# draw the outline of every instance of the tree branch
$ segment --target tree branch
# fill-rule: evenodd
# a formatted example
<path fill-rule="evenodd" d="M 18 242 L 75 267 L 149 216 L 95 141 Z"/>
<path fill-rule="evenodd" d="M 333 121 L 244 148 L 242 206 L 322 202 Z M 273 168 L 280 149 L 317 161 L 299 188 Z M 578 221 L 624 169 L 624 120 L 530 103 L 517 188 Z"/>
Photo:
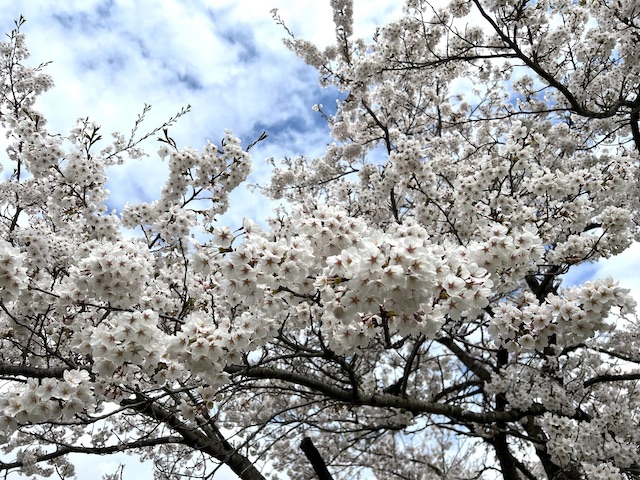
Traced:
<path fill-rule="evenodd" d="M 48 368 L 40 367 L 33 367 L 22 365 L 0 364 L 0 375 L 14 376 L 18 376 L 30 378 L 56 378 L 61 379 L 65 370 L 69 370 L 69 367 L 52 367 Z"/>
<path fill-rule="evenodd" d="M 308 388 L 329 398 L 349 404 L 363 405 L 382 408 L 397 408 L 406 410 L 414 414 L 431 414 L 442 415 L 458 421 L 482 423 L 507 422 L 516 421 L 528 415 L 539 415 L 545 411 L 542 406 L 535 404 L 526 412 L 515 410 L 500 412 L 475 412 L 455 406 L 436 402 L 428 402 L 415 398 L 411 398 L 382 393 L 366 394 L 361 392 L 355 400 L 352 391 L 341 388 L 315 378 L 298 374 L 292 371 L 263 367 L 226 366 L 225 371 L 233 375 L 242 375 L 253 378 L 280 380 Z"/>
<path fill-rule="evenodd" d="M 216 436 L 208 436 L 179 419 L 173 412 L 156 403 L 153 399 L 146 398 L 141 394 L 137 394 L 135 399 L 128 399 L 121 402 L 121 406 L 128 406 L 135 411 L 164 424 L 171 428 L 183 437 L 183 443 L 206 454 L 224 463 L 243 480 L 265 480 L 262 475 L 248 458 L 242 455 L 227 442 Z"/>
<path fill-rule="evenodd" d="M 36 456 L 36 463 L 49 461 L 72 453 L 77 453 L 99 455 L 108 455 L 134 449 L 158 446 L 168 444 L 183 444 L 185 439 L 175 436 L 169 436 L 159 438 L 138 440 L 124 444 L 120 444 L 106 447 L 93 447 L 67 446 L 59 448 L 54 452 L 49 453 Z M 24 461 L 18 461 L 6 463 L 0 461 L 0 471 L 4 471 L 16 468 L 20 468 L 24 465 Z"/>
<path fill-rule="evenodd" d="M 328 470 L 324 460 L 310 438 L 306 437 L 301 441 L 300 447 L 311 464 L 319 480 L 333 480 L 333 478 Z"/>

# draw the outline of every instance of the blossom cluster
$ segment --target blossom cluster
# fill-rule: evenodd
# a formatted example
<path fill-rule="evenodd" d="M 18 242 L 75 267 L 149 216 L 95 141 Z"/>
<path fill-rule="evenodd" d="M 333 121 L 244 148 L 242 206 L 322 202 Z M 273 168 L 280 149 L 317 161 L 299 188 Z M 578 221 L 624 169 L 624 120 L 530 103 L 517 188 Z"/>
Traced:
<path fill-rule="evenodd" d="M 416 226 L 410 227 L 399 226 L 390 236 L 380 235 L 376 238 L 363 240 L 361 245 L 343 250 L 340 254 L 328 258 L 323 274 L 316 279 L 315 286 L 320 289 L 329 311 L 337 322 L 330 319 L 329 327 L 335 340 L 337 351 L 345 351 L 352 347 L 366 347 L 370 339 L 377 334 L 382 335 L 385 328 L 402 335 L 413 334 L 423 334 L 430 338 L 435 337 L 447 318 L 457 321 L 462 318 L 477 315 L 488 305 L 493 285 L 487 270 L 470 261 L 465 249 L 447 253 L 430 243 L 425 230 Z"/>
<path fill-rule="evenodd" d="M 627 468 L 635 463 L 637 456 L 637 451 L 635 446 L 639 440 L 637 431 L 631 422 L 626 423 L 620 422 L 611 423 L 606 415 L 600 418 L 595 418 L 590 422 L 579 422 L 567 418 L 547 413 L 542 416 L 541 423 L 549 437 L 547 444 L 554 463 L 560 466 L 567 466 L 573 461 L 581 461 L 587 473 L 593 473 L 596 479 L 623 478 L 618 467 Z M 576 449 L 576 438 L 580 447 Z"/>
<path fill-rule="evenodd" d="M 220 147 L 208 142 L 202 153 L 190 148 L 179 150 L 166 145 L 157 152 L 162 159 L 168 159 L 169 176 L 161 192 L 160 200 L 134 205 L 126 205 L 122 214 L 123 225 L 130 228 L 141 227 L 150 239 L 158 235 L 166 242 L 170 243 L 187 236 L 197 224 L 206 229 L 210 228 L 216 216 L 225 212 L 228 207 L 228 196 L 231 191 L 247 178 L 251 168 L 250 156 L 241 146 L 238 138 L 227 131 Z"/>
<path fill-rule="evenodd" d="M 123 312 L 115 315 L 105 320 L 97 321 L 94 317 L 88 316 L 85 320 L 88 325 L 96 323 L 95 327 L 87 329 L 80 328 L 75 332 L 73 341 L 78 351 L 84 355 L 90 355 L 94 360 L 92 368 L 94 373 L 102 377 L 110 377 L 124 365 L 134 366 L 151 376 L 155 374 L 165 349 L 166 336 L 158 327 L 158 314 L 150 310 L 145 311 Z"/>
<path fill-rule="evenodd" d="M 72 272 L 75 288 L 69 292 L 71 297 L 76 300 L 92 302 L 102 302 L 117 307 L 125 308 L 137 303 L 150 273 L 153 263 L 150 255 L 135 242 L 101 242 L 92 240 L 81 246 L 76 253 L 77 265 Z"/>
<path fill-rule="evenodd" d="M 207 250 L 199 246 L 194 255 L 194 264 L 197 272 L 213 273 L 214 290 L 221 292 L 226 304 L 235 310 L 266 313 L 277 318 L 302 319 L 310 313 L 309 306 L 319 302 L 323 305 L 323 328 L 334 349 L 341 352 L 365 347 L 373 337 L 399 333 L 403 335 L 420 334 L 433 338 L 447 318 L 455 320 L 480 314 L 489 303 L 493 285 L 488 271 L 471 260 L 471 251 L 463 248 L 449 252 L 431 243 L 426 230 L 416 225 L 397 226 L 390 232 L 369 229 L 360 221 L 335 208 L 323 207 L 309 212 L 299 210 L 292 213 L 283 235 L 270 240 L 266 232 L 254 229 L 238 246 L 232 247 L 232 233 L 219 231 L 222 246 Z"/>
<path fill-rule="evenodd" d="M 28 283 L 27 269 L 24 265 L 25 256 L 17 249 L 5 241 L 0 242 L 0 299 L 5 302 L 10 302 L 15 300 L 20 296 L 20 291 L 26 288 Z"/>
<path fill-rule="evenodd" d="M 205 380 L 209 388 L 215 389 L 227 383 L 229 379 L 224 370 L 228 364 L 240 363 L 244 355 L 267 343 L 276 333 L 277 325 L 268 318 L 253 318 L 248 312 L 235 319 L 234 325 L 227 319 L 221 319 L 216 322 L 201 313 L 195 313 L 188 316 L 180 331 L 172 338 L 167 347 L 167 357 L 174 360 L 184 366 L 185 370 Z"/>
<path fill-rule="evenodd" d="M 503 394 L 512 408 L 524 411 L 530 408 L 536 403 L 555 413 L 571 416 L 575 414 L 576 408 L 573 396 L 576 383 L 567 378 L 567 382 L 564 386 L 560 381 L 540 375 L 537 370 L 520 365 L 510 365 L 498 374 L 492 373 L 490 382 L 485 385 L 486 392 L 492 395 Z"/>
<path fill-rule="evenodd" d="M 628 290 L 621 287 L 610 278 L 600 280 L 590 281 L 580 286 L 569 288 L 558 294 L 550 294 L 542 304 L 530 293 L 525 294 L 521 306 L 511 302 L 503 302 L 496 306 L 489 328 L 489 332 L 496 343 L 517 351 L 525 351 L 542 350 L 549 345 L 549 339 L 553 335 L 558 345 L 573 345 L 584 341 L 594 336 L 597 331 L 609 331 L 613 325 L 606 321 L 612 309 L 616 306 L 622 315 L 633 312 L 635 303 Z"/>
<path fill-rule="evenodd" d="M 531 226 L 510 230 L 503 225 L 495 224 L 482 230 L 483 241 L 470 243 L 469 252 L 470 259 L 489 272 L 494 283 L 501 293 L 509 291 L 528 274 L 536 271 L 544 253 L 544 247 L 542 241 Z"/>
<path fill-rule="evenodd" d="M 92 383 L 88 373 L 84 370 L 64 370 L 62 381 L 56 378 L 28 379 L 26 383 L 10 391 L 0 394 L 0 430 L 4 439 L 12 433 L 20 424 L 36 423 L 46 421 L 53 418 L 65 420 L 70 420 L 78 413 L 87 410 L 94 400 Z"/>

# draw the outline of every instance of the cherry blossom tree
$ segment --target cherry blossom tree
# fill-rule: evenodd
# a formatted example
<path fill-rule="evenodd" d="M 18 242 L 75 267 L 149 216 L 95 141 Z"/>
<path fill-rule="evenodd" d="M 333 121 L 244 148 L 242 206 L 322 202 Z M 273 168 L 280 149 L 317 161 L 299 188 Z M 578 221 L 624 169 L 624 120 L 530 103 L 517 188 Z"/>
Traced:
<path fill-rule="evenodd" d="M 286 31 L 290 48 L 319 71 L 321 83 L 345 92 L 332 115 L 321 104 L 314 107 L 328 121 L 334 141 L 323 158 L 275 160 L 272 180 L 262 191 L 289 202 L 263 227 L 247 219 L 231 227 L 217 224 L 215 217 L 226 210 L 229 191 L 245 180 L 250 169 L 249 148 L 227 131 L 221 144 L 179 149 L 167 130 L 187 109 L 149 133 L 140 133 L 146 107 L 129 135 L 117 134 L 104 145 L 98 125 L 82 118 L 67 136 L 52 135 L 34 105 L 37 95 L 53 86 L 43 67 L 29 67 L 20 21 L 1 48 L 0 119 L 9 139 L 8 155 L 13 169 L 0 184 L 0 328 L 2 332 L 0 420 L 4 452 L 14 460 L 0 462 L 0 471 L 67 478 L 74 472 L 66 454 L 131 452 L 153 460 L 157 478 L 208 478 L 224 463 L 243 479 L 315 477 L 299 445 L 314 446 L 334 478 L 463 479 L 640 479 L 639 326 L 631 297 L 613 279 L 598 279 L 574 286 L 561 286 L 562 276 L 579 265 L 624 252 L 638 235 L 638 184 L 640 92 L 640 10 L 633 1 L 455 0 L 443 10 L 419 0 L 408 0 L 401 19 L 380 28 L 371 43 L 353 38 L 351 1 L 332 0 L 337 43 L 323 50 Z M 157 200 L 108 212 L 105 168 L 144 155 L 139 142 L 156 136 L 170 175 Z M 135 229 L 137 238 L 124 237 L 123 228 Z"/>

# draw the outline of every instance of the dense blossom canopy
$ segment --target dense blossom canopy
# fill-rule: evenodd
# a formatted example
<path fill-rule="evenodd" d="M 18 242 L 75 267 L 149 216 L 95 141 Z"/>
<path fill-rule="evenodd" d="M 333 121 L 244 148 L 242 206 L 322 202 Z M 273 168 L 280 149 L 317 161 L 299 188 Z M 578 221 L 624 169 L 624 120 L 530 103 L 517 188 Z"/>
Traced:
<path fill-rule="evenodd" d="M 442 10 L 420 0 L 407 0 L 402 18 L 379 29 L 371 43 L 352 38 L 352 2 L 332 0 L 337 43 L 323 50 L 290 34 L 286 41 L 292 50 L 319 71 L 321 83 L 345 93 L 331 116 L 321 104 L 313 108 L 327 119 L 334 140 L 323 157 L 274 160 L 273 178 L 263 192 L 288 201 L 264 227 L 246 219 L 229 228 L 215 221 L 228 207 L 228 195 L 250 172 L 249 148 L 227 131 L 219 145 L 207 144 L 202 151 L 178 147 L 166 130 L 186 109 L 149 134 L 139 134 L 146 107 L 128 137 L 118 133 L 104 146 L 98 125 L 85 118 L 66 136 L 53 135 L 33 102 L 53 83 L 40 67 L 30 67 L 20 22 L 0 49 L 0 122 L 7 132 L 10 167 L 0 185 L 0 355 L 0 438 L 9 460 L 0 463 L 0 470 L 67 477 L 74 472 L 66 454 L 130 451 L 153 460 L 157 478 L 205 477 L 221 462 L 243 479 L 314 477 L 312 466 L 298 448 L 303 437 L 311 438 L 335 478 L 468 479 L 640 479 L 640 367 L 640 331 L 632 298 L 610 277 L 562 288 L 561 276 L 577 265 L 623 253 L 639 235 L 640 11 L 635 1 L 455 0 Z M 158 199 L 109 213 L 106 168 L 145 154 L 138 144 L 157 135 L 170 173 Z"/>

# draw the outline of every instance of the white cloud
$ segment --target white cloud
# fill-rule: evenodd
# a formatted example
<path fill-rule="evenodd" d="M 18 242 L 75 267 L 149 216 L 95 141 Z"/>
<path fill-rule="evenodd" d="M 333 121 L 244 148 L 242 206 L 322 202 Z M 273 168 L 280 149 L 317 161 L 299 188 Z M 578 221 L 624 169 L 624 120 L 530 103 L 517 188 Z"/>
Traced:
<path fill-rule="evenodd" d="M 286 32 L 271 19 L 270 8 L 280 7 L 296 31 L 317 40 L 329 39 L 333 36 L 330 8 L 322 2 L 199 2 L 169 1 L 160 3 L 148 1 L 56 2 L 33 1 L 20 4 L 1 0 L 0 24 L 9 31 L 13 19 L 22 14 L 28 19 L 22 30 L 27 34 L 27 43 L 36 62 L 54 61 L 45 70 L 53 76 L 56 86 L 41 98 L 38 107 L 50 121 L 49 130 L 65 134 L 77 118 L 87 116 L 103 126 L 103 135 L 113 131 L 128 132 L 145 102 L 153 106 L 146 124 L 148 129 L 156 127 L 188 103 L 193 111 L 169 131 L 179 145 L 201 148 L 207 140 L 218 141 L 228 127 L 248 145 L 264 130 L 271 134 L 265 145 L 254 150 L 255 173 L 260 176 L 268 174 L 260 151 L 266 149 L 276 158 L 315 151 L 317 155 L 327 142 L 325 126 L 324 136 L 315 134 L 318 127 L 309 108 L 327 93 L 315 85 L 315 72 L 284 47 L 281 40 Z M 149 140 L 145 145 L 152 157 L 111 170 L 112 205 L 120 208 L 126 200 L 133 201 L 157 197 L 167 171 L 154 156 L 158 145 Z M 245 213 L 255 205 L 265 205 L 264 201 L 252 198 L 245 190 L 235 201 L 248 200 L 237 206 Z M 275 145 L 281 135 L 273 134 L 274 129 L 290 131 L 288 142 Z M 319 148 L 310 147 L 303 139 L 316 141 L 320 138 Z M 267 212 L 261 209 L 255 213 L 264 218 Z"/>

